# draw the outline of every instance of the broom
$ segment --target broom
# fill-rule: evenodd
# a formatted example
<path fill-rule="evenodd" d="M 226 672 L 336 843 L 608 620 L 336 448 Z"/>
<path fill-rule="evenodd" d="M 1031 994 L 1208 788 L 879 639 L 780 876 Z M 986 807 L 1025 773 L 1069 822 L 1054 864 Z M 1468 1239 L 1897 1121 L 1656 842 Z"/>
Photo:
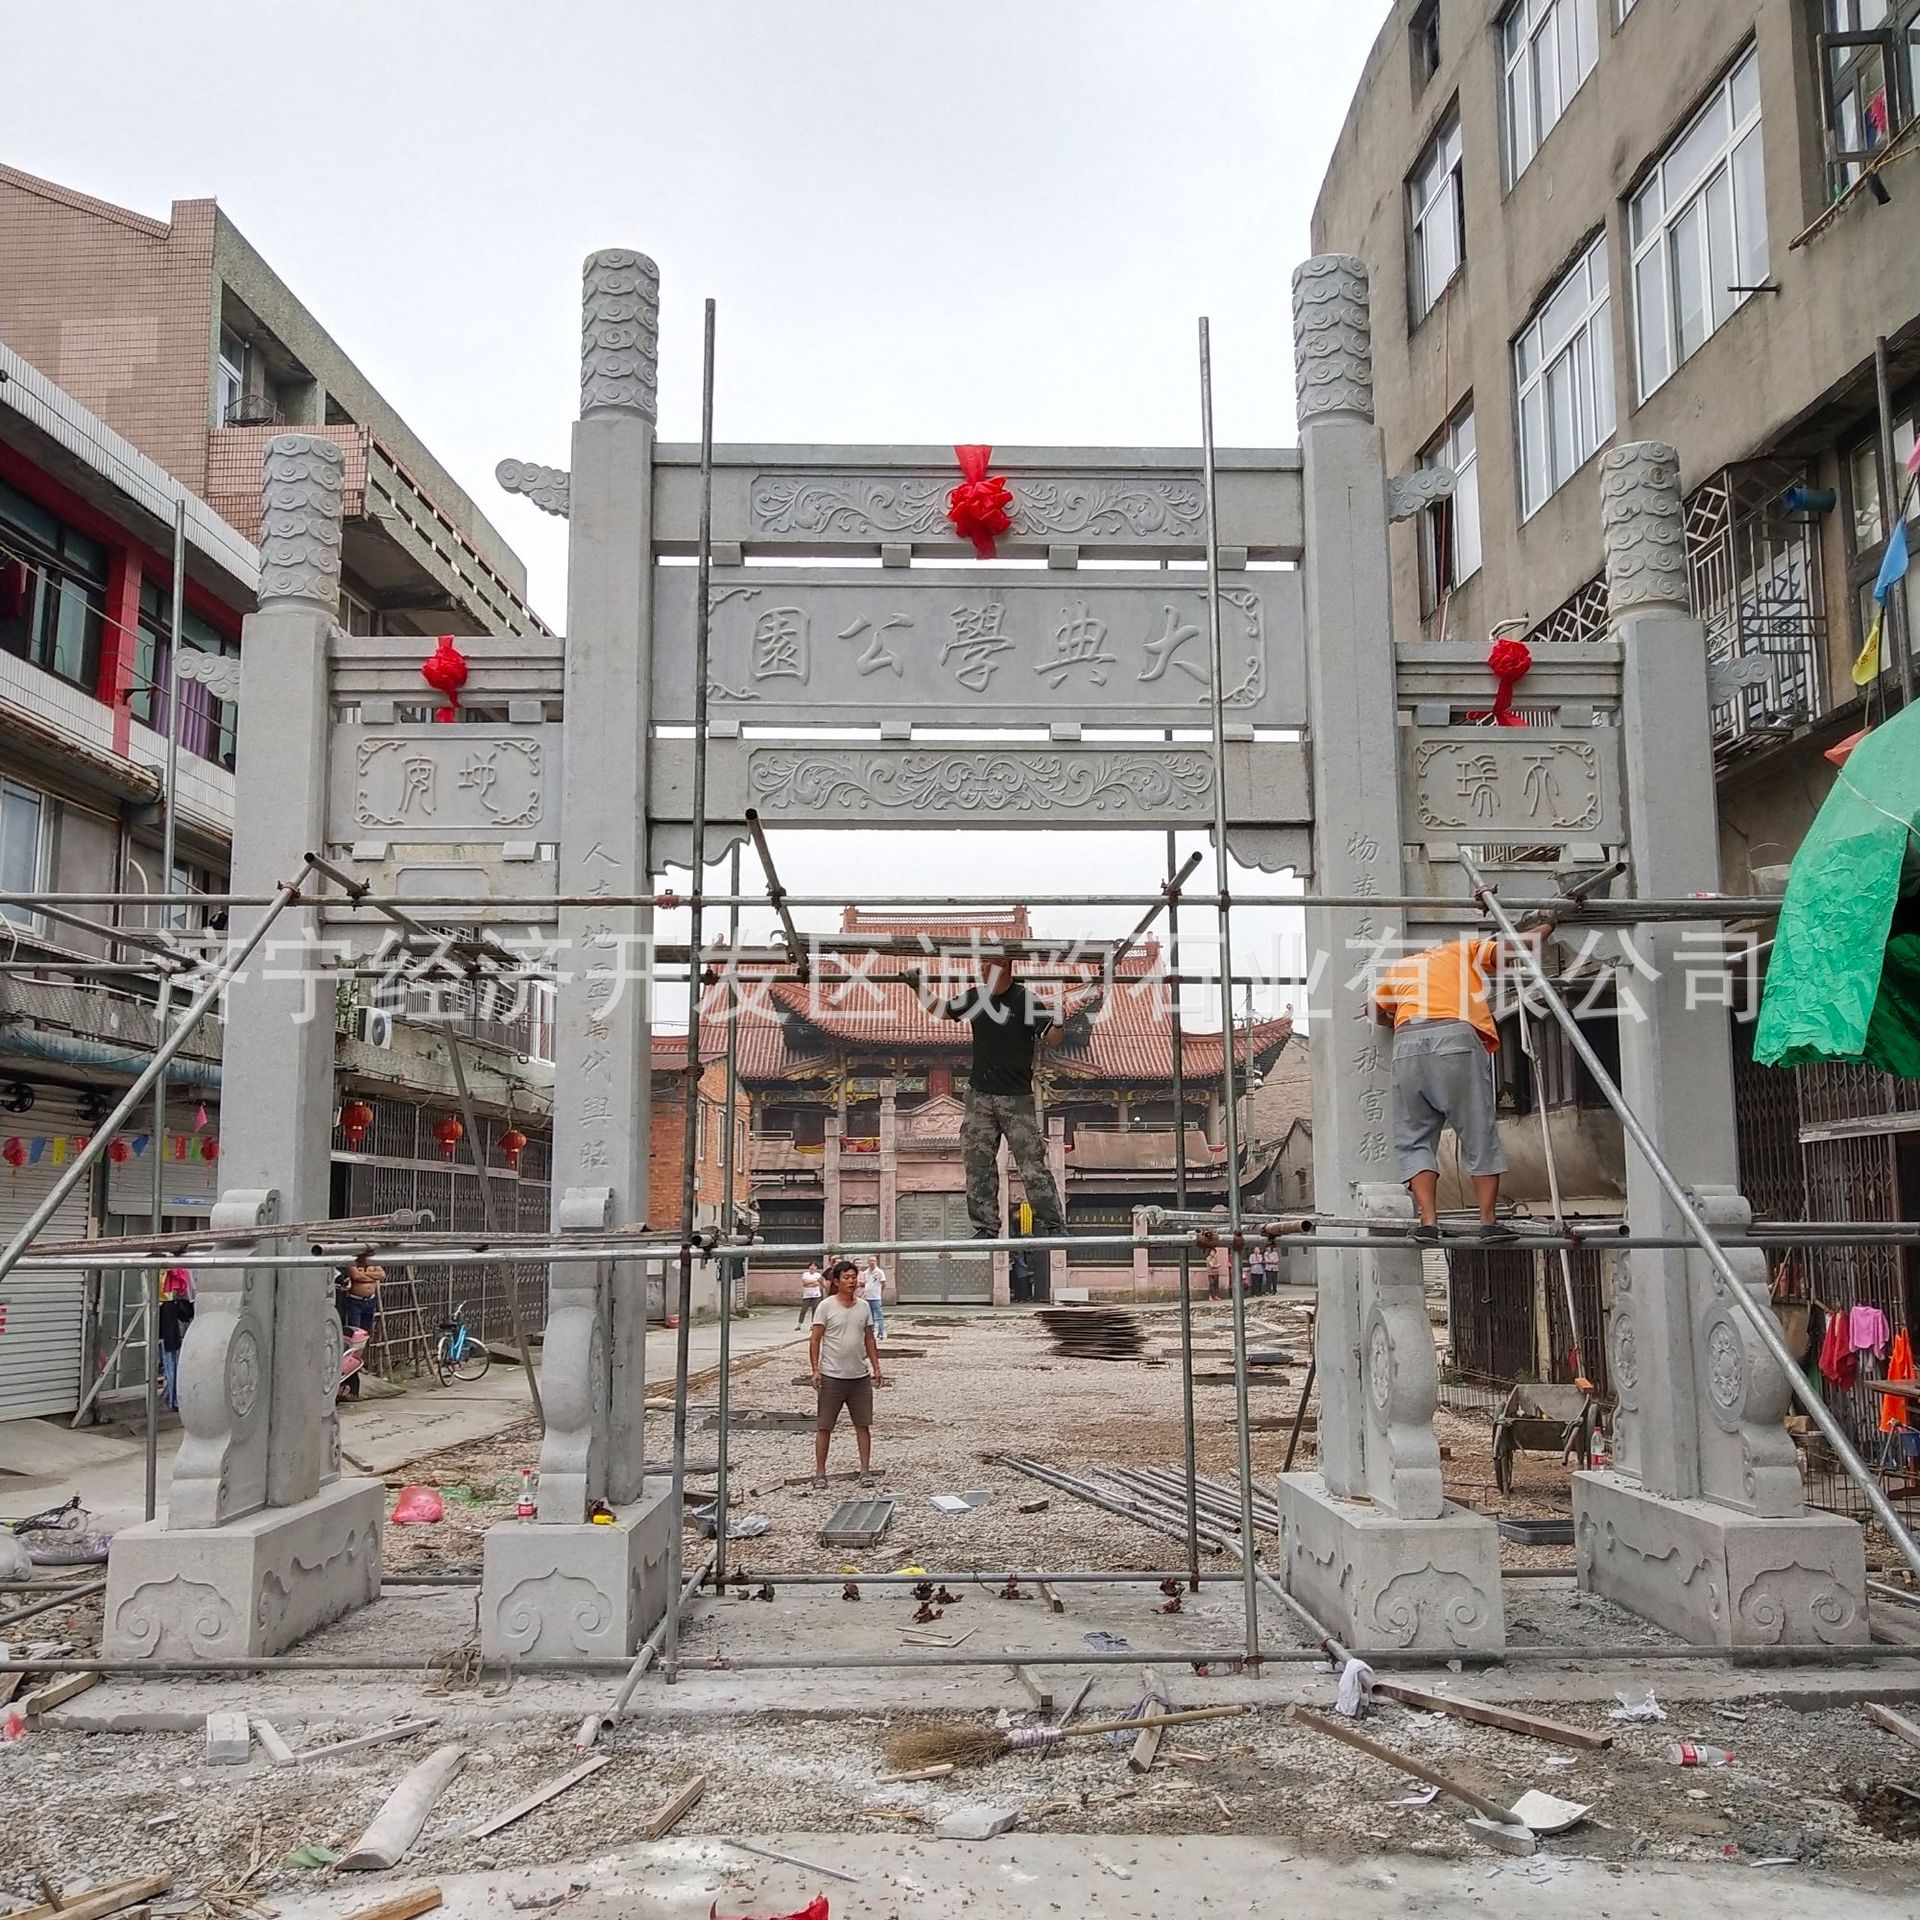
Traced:
<path fill-rule="evenodd" d="M 890 1736 L 884 1745 L 887 1757 L 896 1770 L 907 1773 L 934 1766 L 964 1767 L 987 1764 L 1010 1753 L 1040 1750 L 1065 1740 L 1141 1730 L 1194 1721 L 1245 1714 L 1253 1709 L 1242 1703 L 1173 1711 L 1146 1717 L 1073 1726 L 1042 1726 L 1004 1731 L 991 1728 L 931 1726 L 909 1728 Z"/>

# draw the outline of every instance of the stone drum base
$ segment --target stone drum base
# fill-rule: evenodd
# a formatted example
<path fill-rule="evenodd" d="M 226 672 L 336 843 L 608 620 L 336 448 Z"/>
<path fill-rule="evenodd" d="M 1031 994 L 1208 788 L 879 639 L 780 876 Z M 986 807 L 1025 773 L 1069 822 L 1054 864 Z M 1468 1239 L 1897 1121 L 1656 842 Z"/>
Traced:
<path fill-rule="evenodd" d="M 481 1604 L 481 1648 L 485 1661 L 513 1665 L 550 1666 L 629 1658 L 666 1610 L 668 1545 L 677 1517 L 668 1481 L 650 1481 L 642 1500 L 616 1510 L 612 1524 L 559 1524 L 510 1520 L 494 1523 L 485 1536 Z"/>
<path fill-rule="evenodd" d="M 102 1653 L 109 1660 L 165 1663 L 277 1655 L 307 1634 L 378 1597 L 385 1490 L 377 1480 L 340 1480 L 297 1506 L 269 1508 L 213 1528 L 169 1529 L 162 1518 L 121 1530 L 110 1545 Z"/>
<path fill-rule="evenodd" d="M 1439 1517 L 1427 1520 L 1400 1519 L 1372 1505 L 1331 1496 L 1318 1473 L 1283 1474 L 1279 1483 L 1282 1584 L 1337 1638 L 1357 1650 L 1404 1648 L 1432 1651 L 1442 1656 L 1501 1652 L 1505 1643 L 1496 1527 L 1487 1519 L 1450 1503 Z"/>
<path fill-rule="evenodd" d="M 1701 1500 L 1671 1500 L 1652 1495 L 1614 1470 L 1576 1472 L 1573 1495 L 1579 1586 L 1616 1602 L 1691 1644 L 1726 1646 L 1851 1646 L 1868 1644 L 1864 1532 L 1855 1522 L 1836 1514 L 1806 1513 L 1791 1518 L 1761 1518 Z"/>

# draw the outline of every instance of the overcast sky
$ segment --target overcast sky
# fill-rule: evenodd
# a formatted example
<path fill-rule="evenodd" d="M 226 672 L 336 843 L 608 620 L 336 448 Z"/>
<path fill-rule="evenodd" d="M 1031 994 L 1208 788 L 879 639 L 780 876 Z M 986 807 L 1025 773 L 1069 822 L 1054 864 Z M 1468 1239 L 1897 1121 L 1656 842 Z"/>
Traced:
<path fill-rule="evenodd" d="M 1387 0 L 1102 0 L 618 3 L 614 0 L 0 0 L 0 153 L 11 163 L 158 218 L 174 199 L 213 196 L 528 561 L 532 602 L 556 627 L 565 624 L 565 526 L 497 489 L 492 468 L 506 454 L 564 465 L 577 401 L 579 265 L 589 250 L 623 244 L 652 254 L 662 275 L 661 433 L 697 437 L 700 301 L 718 300 L 716 434 L 724 440 L 1196 444 L 1195 316 L 1213 318 L 1217 431 L 1222 445 L 1287 445 L 1294 435 L 1287 292 L 1323 169 Z M 884 840 L 865 885 L 989 893 L 1151 886 L 1164 856 L 1159 836 L 974 836 Z M 797 891 L 834 891 L 861 840 L 791 835 L 784 879 Z M 1128 914 L 1043 916 L 1047 930 L 1108 931 Z"/>

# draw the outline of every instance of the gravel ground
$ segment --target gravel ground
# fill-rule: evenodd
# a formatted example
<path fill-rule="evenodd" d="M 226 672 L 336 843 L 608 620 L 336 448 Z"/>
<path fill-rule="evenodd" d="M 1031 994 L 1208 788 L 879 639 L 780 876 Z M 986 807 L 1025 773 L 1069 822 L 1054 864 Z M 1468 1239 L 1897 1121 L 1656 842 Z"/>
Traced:
<path fill-rule="evenodd" d="M 1105 1834 L 1224 1833 L 1276 1835 L 1325 1857 L 1398 1850 L 1452 1857 L 1478 1853 L 1455 1805 L 1406 1806 L 1415 1785 L 1388 1768 L 1270 1712 L 1168 1730 L 1159 1763 L 1146 1777 L 1129 1773 L 1121 1742 L 1094 1737 L 1039 1756 L 1015 1755 L 934 1783 L 885 1783 L 881 1718 L 764 1716 L 732 1722 L 630 1722 L 609 1738 L 610 1763 L 558 1800 L 482 1843 L 465 1831 L 579 1762 L 567 1729 L 519 1723 L 465 1736 L 469 1757 L 404 1866 L 406 1876 L 563 1862 L 639 1839 L 644 1817 L 696 1772 L 707 1776 L 706 1794 L 678 1831 L 684 1835 L 922 1830 L 957 1805 L 985 1800 L 1018 1811 L 1028 1828 Z M 1551 1854 L 1618 1862 L 1657 1860 L 1796 1861 L 1876 1889 L 1913 1884 L 1920 1850 L 1889 1786 L 1920 1787 L 1915 1756 L 1850 1708 L 1811 1714 L 1757 1701 L 1739 1709 L 1677 1708 L 1668 1726 L 1619 1725 L 1611 1750 L 1586 1754 L 1385 1704 L 1366 1722 L 1369 1733 L 1501 1799 L 1533 1786 L 1593 1806 L 1583 1826 L 1543 1844 Z M 235 1885 L 259 1862 L 248 1889 L 267 1900 L 318 1877 L 282 1864 L 303 1843 L 345 1851 L 405 1769 L 429 1750 L 426 1739 L 278 1771 L 257 1758 L 244 1769 L 207 1767 L 193 1735 L 76 1735 L 43 1728 L 0 1753 L 0 1891 L 26 1902 L 38 1898 L 37 1870 L 66 1885 L 171 1867 L 180 1897 Z M 1709 1771 L 1673 1767 L 1664 1751 L 1679 1736 L 1732 1747 L 1735 1763 Z M 1560 1717 L 1600 1727 L 1597 1708 L 1560 1712 Z"/>

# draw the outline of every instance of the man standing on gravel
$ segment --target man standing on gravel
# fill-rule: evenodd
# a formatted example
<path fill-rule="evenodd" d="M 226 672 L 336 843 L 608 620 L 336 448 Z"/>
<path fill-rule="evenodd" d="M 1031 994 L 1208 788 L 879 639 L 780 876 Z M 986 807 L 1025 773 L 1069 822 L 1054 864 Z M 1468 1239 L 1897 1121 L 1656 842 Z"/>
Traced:
<path fill-rule="evenodd" d="M 816 1308 L 810 1340 L 810 1369 L 817 1396 L 814 1488 L 825 1491 L 828 1483 L 826 1471 L 831 1435 L 844 1406 L 854 1427 L 862 1488 L 873 1485 L 870 1460 L 873 1389 L 883 1378 L 868 1302 L 862 1297 L 860 1271 L 850 1258 L 834 1262 L 827 1275 L 832 1291 Z"/>

